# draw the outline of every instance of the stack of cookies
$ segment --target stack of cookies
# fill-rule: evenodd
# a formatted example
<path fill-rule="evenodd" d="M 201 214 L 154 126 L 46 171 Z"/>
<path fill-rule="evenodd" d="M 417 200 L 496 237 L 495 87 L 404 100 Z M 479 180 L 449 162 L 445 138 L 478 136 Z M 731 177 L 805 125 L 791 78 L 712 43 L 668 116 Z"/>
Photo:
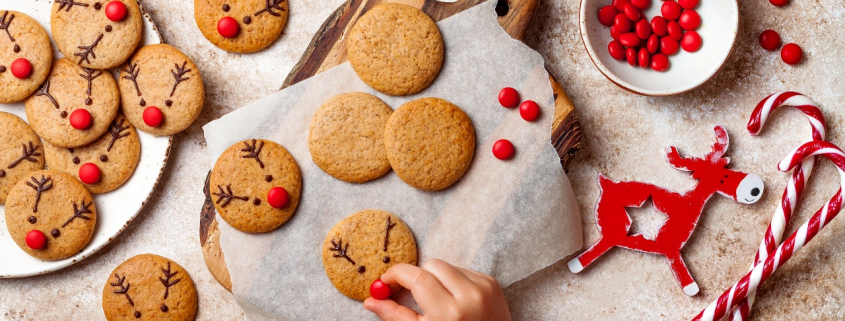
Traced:
<path fill-rule="evenodd" d="M 174 135 L 190 126 L 202 110 L 204 99 L 202 78 L 193 62 L 180 51 L 168 45 L 152 45 L 136 50 L 143 34 L 142 11 L 135 0 L 78 0 L 53 2 L 50 23 L 54 40 L 64 58 L 53 60 L 53 50 L 48 34 L 39 23 L 24 13 L 0 10 L 0 103 L 24 102 L 27 122 L 9 113 L 0 111 L 0 204 L 5 204 L 6 223 L 11 236 L 18 246 L 30 255 L 43 260 L 60 260 L 76 254 L 88 243 L 96 226 L 97 210 L 91 195 L 112 192 L 130 179 L 140 159 L 141 145 L 137 129 L 156 136 Z"/>

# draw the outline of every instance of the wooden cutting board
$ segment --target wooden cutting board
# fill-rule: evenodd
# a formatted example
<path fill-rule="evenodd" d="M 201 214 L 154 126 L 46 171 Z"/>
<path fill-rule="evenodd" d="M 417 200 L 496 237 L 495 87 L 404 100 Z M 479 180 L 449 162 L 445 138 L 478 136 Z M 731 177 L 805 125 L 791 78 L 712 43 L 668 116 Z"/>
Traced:
<path fill-rule="evenodd" d="M 486 0 L 458 0 L 454 2 L 442 2 L 431 0 L 349 0 L 343 4 L 328 18 L 317 32 L 300 60 L 294 67 L 286 79 L 281 89 L 285 88 L 347 61 L 345 39 L 348 32 L 360 16 L 376 5 L 389 2 L 402 3 L 421 9 L 436 21 L 440 21 L 485 1 Z M 562 168 L 567 171 L 576 151 L 581 147 L 581 135 L 579 122 L 574 112 L 574 107 L 563 89 L 550 73 L 549 79 L 554 93 L 555 111 L 551 135 L 551 142 L 560 157 Z M 201 211 L 200 230 L 200 240 L 203 253 L 208 269 L 219 283 L 230 292 L 232 284 L 219 243 L 219 231 L 207 177 L 203 190 L 206 198 Z M 527 27 L 537 6 L 537 0 L 498 0 L 495 10 L 498 16 L 498 22 L 512 38 L 522 41 Z"/>

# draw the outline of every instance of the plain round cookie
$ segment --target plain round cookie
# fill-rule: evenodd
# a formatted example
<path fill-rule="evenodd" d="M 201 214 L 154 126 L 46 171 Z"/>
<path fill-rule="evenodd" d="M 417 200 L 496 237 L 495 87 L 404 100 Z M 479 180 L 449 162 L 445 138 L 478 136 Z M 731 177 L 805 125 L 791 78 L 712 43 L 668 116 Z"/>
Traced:
<path fill-rule="evenodd" d="M 75 63 L 83 67 L 94 69 L 108 69 L 122 64 L 135 50 L 141 38 L 143 29 L 142 14 L 136 0 L 75 0 L 62 2 L 54 1 L 50 18 L 52 35 L 61 53 L 66 57 L 72 58 Z M 126 6 L 127 12 L 126 17 L 120 21 L 112 21 L 108 19 L 105 13 L 106 4 L 112 1 L 120 1 Z"/>
<path fill-rule="evenodd" d="M 217 212 L 228 224 L 241 231 L 249 233 L 261 233 L 273 230 L 288 220 L 294 212 L 299 202 L 302 184 L 300 170 L 295 161 L 285 148 L 275 142 L 259 139 L 253 139 L 234 144 L 222 153 L 212 169 L 209 185 Z M 268 192 L 275 187 L 283 187 L 289 195 L 289 203 L 281 208 L 274 208 L 267 201 Z"/>
<path fill-rule="evenodd" d="M 202 34 L 214 45 L 227 51 L 241 53 L 248 53 L 258 51 L 272 44 L 281 34 L 286 24 L 288 16 L 288 5 L 286 0 L 194 0 L 194 15 L 196 23 Z M 226 38 L 220 35 L 217 30 L 217 24 L 223 17 L 230 17 L 237 21 L 240 31 L 234 38 Z"/>
<path fill-rule="evenodd" d="M 29 125 L 15 115 L 4 112 L 0 112 L 0 205 L 5 203 L 9 190 L 29 173 L 43 169 L 45 165 L 45 159 L 43 155 L 44 150 L 42 146 L 41 141 Z"/>
<path fill-rule="evenodd" d="M 391 169 L 384 150 L 384 126 L 393 110 L 376 96 L 358 92 L 337 95 L 326 101 L 314 115 L 310 124 L 308 145 L 313 161 L 328 174 L 341 180 L 354 183 L 362 183 L 381 177 Z"/>
<path fill-rule="evenodd" d="M 460 108 L 445 100 L 437 98 L 422 98 L 405 103 L 391 115 L 385 128 L 385 144 L 387 156 L 392 168 L 403 181 L 416 188 L 429 191 L 442 190 L 452 185 L 466 172 L 473 158 L 476 141 L 474 128 L 470 119 Z"/>
<path fill-rule="evenodd" d="M 362 210 L 340 221 L 328 232 L 322 247 L 322 255 L 323 263 L 327 276 L 338 291 L 350 298 L 361 301 L 370 297 L 369 286 L 395 264 L 403 263 L 417 265 L 417 246 L 413 235 L 408 226 L 395 215 L 389 212 L 378 210 Z M 401 288 L 397 285 L 391 285 L 391 293 L 397 293 Z"/>
<path fill-rule="evenodd" d="M 102 194 L 116 189 L 127 181 L 133 173 L 139 161 L 141 148 L 140 141 L 135 129 L 120 113 L 109 127 L 108 132 L 92 143 L 82 147 L 74 148 L 58 148 L 48 143 L 44 144 L 45 154 L 47 165 L 50 169 L 61 171 L 78 178 L 80 167 L 87 163 L 91 163 L 97 166 L 101 173 L 99 182 L 92 184 L 83 184 L 92 194 Z"/>
<path fill-rule="evenodd" d="M 0 18 L 6 26 L 0 33 L 0 103 L 11 103 L 21 101 L 36 91 L 46 79 L 53 61 L 53 51 L 47 31 L 36 21 L 26 14 L 14 11 L 0 11 Z M 18 58 L 26 58 L 32 66 L 31 76 L 20 80 L 11 73 L 11 64 Z"/>
<path fill-rule="evenodd" d="M 439 29 L 433 20 L 421 10 L 403 4 L 387 3 L 377 5 L 361 17 L 352 28 L 347 39 L 347 52 L 350 63 L 356 73 L 366 84 L 383 93 L 391 95 L 406 95 L 416 93 L 426 88 L 435 79 L 441 68 L 444 57 L 444 45 Z"/>
<path fill-rule="evenodd" d="M 102 293 L 102 309 L 107 320 L 158 320 L 187 321 L 195 319 L 198 306 L 198 296 L 193 282 L 187 271 L 176 262 L 154 254 L 142 254 L 131 258 L 118 265 L 107 278 Z"/>
<path fill-rule="evenodd" d="M 203 108 L 205 96 L 203 81 L 198 69 L 192 60 L 182 52 L 172 46 L 165 44 L 157 44 L 143 47 L 133 56 L 122 69 L 118 80 L 124 115 L 138 130 L 158 136 L 170 136 L 182 131 L 189 127 L 199 115 Z M 148 126 L 143 119 L 143 114 L 146 108 L 159 108 L 165 117 L 163 123 L 157 127 Z"/>
<path fill-rule="evenodd" d="M 5 219 L 9 234 L 18 246 L 29 255 L 42 260 L 60 260 L 76 254 L 89 242 L 97 222 L 97 210 L 91 195 L 83 185 L 70 175 L 58 171 L 44 170 L 30 173 L 17 183 L 10 191 L 5 204 Z M 32 230 L 40 230 L 47 239 L 46 246 L 39 250 L 30 249 L 25 242 L 26 234 Z"/>
<path fill-rule="evenodd" d="M 89 144 L 104 134 L 117 114 L 120 104 L 120 99 L 115 81 L 110 72 L 106 71 L 87 69 L 78 66 L 67 58 L 62 58 L 55 61 L 49 76 L 41 89 L 25 101 L 27 119 L 37 134 L 43 139 L 58 147 L 73 148 Z M 70 116 L 76 109 L 85 109 L 90 113 L 92 121 L 90 126 L 86 129 L 76 129 L 70 125 Z"/>

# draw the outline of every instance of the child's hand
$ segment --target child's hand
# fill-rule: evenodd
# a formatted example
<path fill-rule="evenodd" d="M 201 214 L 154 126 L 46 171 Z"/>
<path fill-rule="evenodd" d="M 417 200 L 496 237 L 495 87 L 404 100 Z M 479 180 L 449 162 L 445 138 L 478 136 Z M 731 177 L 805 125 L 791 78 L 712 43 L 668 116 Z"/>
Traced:
<path fill-rule="evenodd" d="M 512 318 L 501 288 L 496 280 L 487 275 L 457 267 L 437 259 L 426 261 L 422 268 L 406 264 L 398 264 L 391 267 L 380 279 L 387 284 L 398 284 L 410 290 L 417 302 L 424 312 L 424 315 L 419 315 L 414 311 L 391 300 L 378 300 L 368 297 L 364 302 L 364 308 L 374 313 L 383 320 L 390 321 L 420 320 L 437 321 L 441 320 L 470 321 L 479 320 L 508 321 Z"/>

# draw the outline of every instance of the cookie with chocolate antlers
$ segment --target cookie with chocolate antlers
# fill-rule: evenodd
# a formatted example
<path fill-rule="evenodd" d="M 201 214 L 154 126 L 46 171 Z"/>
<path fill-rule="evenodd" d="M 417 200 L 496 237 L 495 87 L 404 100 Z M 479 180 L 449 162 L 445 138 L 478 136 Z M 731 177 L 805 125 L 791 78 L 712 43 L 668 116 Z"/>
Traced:
<path fill-rule="evenodd" d="M 134 52 L 141 38 L 143 27 L 141 9 L 135 0 L 55 0 L 52 8 L 50 20 L 53 37 L 60 51 L 80 66 L 93 69 L 105 69 L 121 65 Z"/>
<path fill-rule="evenodd" d="M 243 232 L 254 233 L 261 233 L 273 230 L 288 220 L 297 207 L 301 191 L 301 172 L 293 158 L 284 147 L 271 141 L 258 139 L 252 139 L 232 145 L 219 157 L 211 173 L 209 185 L 216 210 L 228 224 Z"/>
<path fill-rule="evenodd" d="M 4 112 L 0 112 L 0 205 L 5 203 L 9 190 L 19 181 L 31 172 L 43 169 L 45 165 L 45 160 L 43 154 L 43 148 L 40 140 L 30 126 L 21 119 L 14 115 Z"/>
<path fill-rule="evenodd" d="M 194 284 L 190 276 L 184 268 L 172 260 L 154 254 L 142 254 L 129 259 L 122 263 L 113 270 L 105 283 L 102 294 L 102 308 L 107 320 L 169 320 L 178 321 L 195 319 L 198 303 L 198 298 Z"/>
<path fill-rule="evenodd" d="M 287 0 L 194 0 L 194 14 L 196 22 L 201 32 L 211 43 L 220 48 L 231 52 L 246 53 L 258 51 L 270 45 L 280 36 L 288 18 L 288 7 Z"/>
<path fill-rule="evenodd" d="M 27 15 L 16 11 L 0 11 L 0 103 L 9 103 L 21 101 L 33 93 L 47 79 L 53 59 L 53 50 L 47 33 L 38 22 Z"/>
<path fill-rule="evenodd" d="M 199 115 L 203 107 L 205 95 L 203 81 L 198 69 L 191 59 L 174 47 L 164 44 L 144 46 L 133 56 L 122 69 L 118 80 L 124 113 L 129 122 L 142 131 L 158 136 L 169 136 L 182 131 L 189 127 Z"/>

